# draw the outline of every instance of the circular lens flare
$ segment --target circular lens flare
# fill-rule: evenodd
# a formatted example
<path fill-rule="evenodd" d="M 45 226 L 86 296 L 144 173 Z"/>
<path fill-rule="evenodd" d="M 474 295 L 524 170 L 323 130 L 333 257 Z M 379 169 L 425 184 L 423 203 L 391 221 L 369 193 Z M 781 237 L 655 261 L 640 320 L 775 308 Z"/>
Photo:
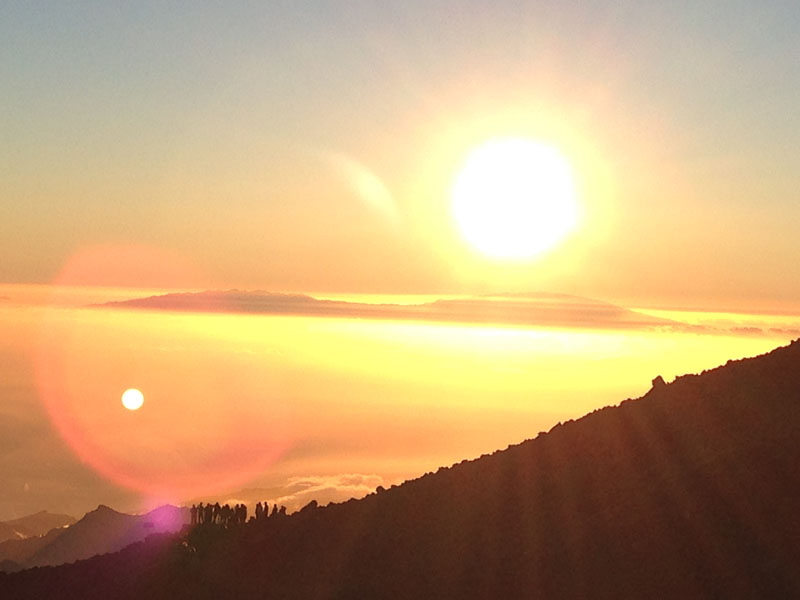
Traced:
<path fill-rule="evenodd" d="M 144 401 L 144 397 L 141 391 L 132 387 L 123 392 L 121 399 L 123 407 L 131 411 L 135 411 L 142 407 Z"/>
<path fill-rule="evenodd" d="M 43 312 L 35 362 L 37 385 L 41 399 L 55 428 L 80 460 L 114 483 L 159 500 L 173 502 L 238 488 L 271 466 L 293 443 L 290 408 L 283 400 L 280 381 L 267 375 L 274 369 L 271 360 L 254 358 L 256 351 L 242 352 L 242 335 L 253 326 L 236 316 L 216 313 L 184 315 L 97 306 L 91 299 L 75 307 L 74 297 L 83 297 L 92 281 L 106 282 L 105 270 L 125 263 L 121 273 L 109 272 L 124 283 L 139 272 L 146 273 L 156 251 L 139 253 L 105 247 L 81 253 L 68 261 L 52 290 L 51 305 Z M 148 411 L 139 411 L 133 427 L 129 410 L 142 406 L 147 391 Z M 123 411 L 117 403 L 124 389 Z"/>

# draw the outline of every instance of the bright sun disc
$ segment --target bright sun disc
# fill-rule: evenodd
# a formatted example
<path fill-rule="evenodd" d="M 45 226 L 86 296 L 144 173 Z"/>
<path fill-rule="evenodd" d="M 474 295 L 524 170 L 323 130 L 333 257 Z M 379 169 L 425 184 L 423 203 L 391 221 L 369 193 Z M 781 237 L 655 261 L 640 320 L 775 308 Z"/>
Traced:
<path fill-rule="evenodd" d="M 137 389 L 131 388 L 133 389 L 127 389 L 122 395 L 122 403 L 125 408 L 129 410 L 138 410 L 143 404 L 144 398 L 142 392 Z"/>
<path fill-rule="evenodd" d="M 553 148 L 525 138 L 502 138 L 488 141 L 470 153 L 455 180 L 452 191 L 454 217 L 464 238 L 477 249 L 491 257 L 506 259 L 523 259 L 532 257 L 552 247 L 564 237 L 577 224 L 578 210 L 571 168 L 562 155 Z"/>

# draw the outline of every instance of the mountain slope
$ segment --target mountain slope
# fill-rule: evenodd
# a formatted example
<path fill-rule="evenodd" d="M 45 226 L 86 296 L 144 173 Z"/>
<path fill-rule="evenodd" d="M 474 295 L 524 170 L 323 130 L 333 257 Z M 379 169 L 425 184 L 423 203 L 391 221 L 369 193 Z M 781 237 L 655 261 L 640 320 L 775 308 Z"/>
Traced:
<path fill-rule="evenodd" d="M 739 598 L 800 596 L 800 472 L 800 342 L 761 357 L 731 363 L 697 376 L 683 376 L 667 386 L 658 377 L 645 397 L 598 411 L 508 449 L 454 466 L 360 500 L 322 508 L 309 507 L 297 514 L 227 531 L 198 527 L 185 538 L 153 537 L 122 552 L 63 567 L 0 576 L 0 587 L 9 598 L 63 595 L 87 598 L 552 598 Z"/>
<path fill-rule="evenodd" d="M 34 566 L 28 564 L 29 559 L 44 548 L 55 541 L 56 538 L 66 532 L 67 528 L 56 528 L 51 530 L 45 535 L 19 539 L 8 540 L 4 542 L 0 543 L 0 572 L 11 572 L 20 570 L 28 566 Z M 1 564 L 6 560 L 6 564 Z"/>
<path fill-rule="evenodd" d="M 75 522 L 75 518 L 67 515 L 57 514 L 50 513 L 46 511 L 41 511 L 21 518 L 0 522 L 0 542 L 13 539 L 15 540 L 44 535 L 51 530 L 69 525 Z"/>

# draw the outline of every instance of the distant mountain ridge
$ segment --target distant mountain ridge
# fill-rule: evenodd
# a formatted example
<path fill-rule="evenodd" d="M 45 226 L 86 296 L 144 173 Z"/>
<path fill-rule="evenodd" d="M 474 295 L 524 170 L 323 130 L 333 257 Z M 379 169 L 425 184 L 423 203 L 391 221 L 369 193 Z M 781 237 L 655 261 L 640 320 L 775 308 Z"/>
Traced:
<path fill-rule="evenodd" d="M 87 513 L 84 517 L 65 526 L 53 528 L 44 535 L 15 540 L 8 540 L 0 544 L 0 570 L 11 571 L 38 566 L 57 565 L 67 563 L 101 554 L 117 551 L 152 534 L 178 531 L 188 520 L 188 509 L 169 506 L 163 506 L 142 515 L 131 515 L 118 512 L 101 504 L 96 510 Z M 8 561 L 3 569 L 2 561 Z"/>
<path fill-rule="evenodd" d="M 69 525 L 75 522 L 75 518 L 68 515 L 51 513 L 46 511 L 39 511 L 39 512 L 16 519 L 0 522 L 0 543 L 9 540 L 16 540 L 43 535 L 52 529 Z"/>
<path fill-rule="evenodd" d="M 190 293 L 175 293 L 101 304 L 96 307 L 176 311 L 246 313 L 257 314 L 344 317 L 364 319 L 387 319 L 469 323 L 611 328 L 615 329 L 668 327 L 682 329 L 691 328 L 687 325 L 640 313 L 601 301 L 563 294 L 546 293 L 504 294 L 453 299 L 443 299 L 417 304 L 377 304 L 319 299 L 304 294 L 289 294 L 258 291 L 227 290 Z"/>
<path fill-rule="evenodd" d="M 187 535 L 151 537 L 120 552 L 65 566 L 0 576 L 0 588 L 8 598 L 74 597 L 89 598 L 336 598 L 483 598 L 800 598 L 800 372 L 799 341 L 763 356 L 729 363 L 698 375 L 681 376 L 669 384 L 657 377 L 646 395 L 556 426 L 536 438 L 355 500 L 322 508 L 310 506 L 294 515 L 229 530 L 201 527 Z"/>

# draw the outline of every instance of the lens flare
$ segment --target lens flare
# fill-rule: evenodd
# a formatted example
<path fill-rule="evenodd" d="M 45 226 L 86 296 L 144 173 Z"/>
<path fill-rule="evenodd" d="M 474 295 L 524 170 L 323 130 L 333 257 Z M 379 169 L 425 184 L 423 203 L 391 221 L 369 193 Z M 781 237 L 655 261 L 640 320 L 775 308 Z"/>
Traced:
<path fill-rule="evenodd" d="M 131 388 L 123 392 L 121 399 L 123 407 L 131 411 L 135 411 L 142 407 L 144 401 L 144 397 L 141 391 L 135 388 Z"/>
<path fill-rule="evenodd" d="M 103 283 L 104 267 L 123 264 L 132 274 L 110 273 L 124 282 L 138 272 L 146 273 L 153 258 L 161 255 L 155 250 L 139 253 L 126 248 L 103 247 L 95 252 L 82 252 L 66 265 L 53 291 L 50 307 L 43 312 L 35 365 L 39 394 L 56 430 L 79 458 L 109 480 L 153 498 L 172 502 L 237 488 L 265 471 L 291 446 L 289 407 L 278 383 L 247 352 L 238 352 L 242 330 L 237 328 L 238 321 L 222 314 L 176 315 L 88 306 L 74 307 L 60 297 L 61 292 L 71 299 L 76 285 L 90 285 L 96 278 Z M 148 407 L 142 410 L 144 396 L 146 391 Z M 131 420 L 131 411 L 137 411 L 137 419 Z"/>

